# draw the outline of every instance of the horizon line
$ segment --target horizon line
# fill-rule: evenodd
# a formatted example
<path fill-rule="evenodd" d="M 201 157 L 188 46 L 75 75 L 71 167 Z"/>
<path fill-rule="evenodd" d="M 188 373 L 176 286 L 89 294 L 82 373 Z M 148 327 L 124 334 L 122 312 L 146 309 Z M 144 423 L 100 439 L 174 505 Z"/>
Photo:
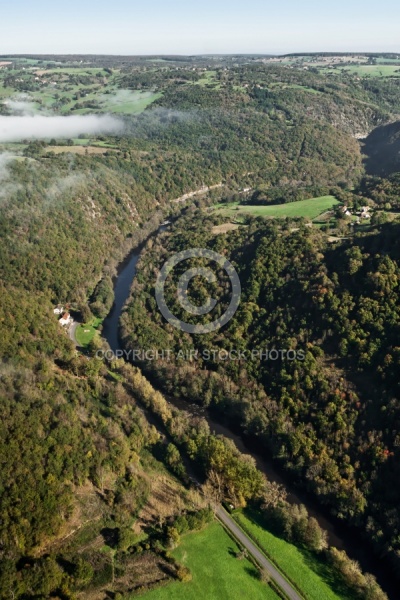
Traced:
<path fill-rule="evenodd" d="M 188 58 L 197 57 L 228 56 L 260 56 L 282 58 L 280 57 L 321 55 L 334 56 L 340 55 L 345 56 L 360 55 L 365 56 L 388 55 L 398 55 L 400 59 L 400 51 L 378 51 L 374 52 L 354 51 L 322 51 L 299 51 L 286 53 L 260 52 L 233 52 L 223 53 L 219 52 L 195 53 L 173 53 L 139 54 L 87 53 L 80 52 L 70 53 L 71 52 L 63 53 L 61 52 L 53 53 L 27 52 L 23 53 L 5 53 L 0 54 L 0 58 L 15 58 L 32 56 L 41 57 L 73 57 L 77 56 L 90 57 L 96 56 L 101 57 L 190 57 Z"/>

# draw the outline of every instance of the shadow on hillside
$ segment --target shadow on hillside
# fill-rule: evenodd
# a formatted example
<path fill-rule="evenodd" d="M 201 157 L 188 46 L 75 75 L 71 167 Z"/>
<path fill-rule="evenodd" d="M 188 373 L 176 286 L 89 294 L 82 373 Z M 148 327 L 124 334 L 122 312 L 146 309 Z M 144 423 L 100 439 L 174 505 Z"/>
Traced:
<path fill-rule="evenodd" d="M 400 121 L 378 127 L 373 130 L 363 142 L 362 149 L 367 158 L 363 161 L 366 171 L 369 175 L 384 177 L 396 172 L 400 171 Z"/>

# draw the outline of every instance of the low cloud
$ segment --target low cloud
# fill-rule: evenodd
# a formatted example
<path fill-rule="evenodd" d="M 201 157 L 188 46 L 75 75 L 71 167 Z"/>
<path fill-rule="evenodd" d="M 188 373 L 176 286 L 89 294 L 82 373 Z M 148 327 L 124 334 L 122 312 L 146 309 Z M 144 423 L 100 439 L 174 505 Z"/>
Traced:
<path fill-rule="evenodd" d="M 189 109 L 191 110 L 180 110 L 163 107 L 154 107 L 143 112 L 138 116 L 142 120 L 152 121 L 158 125 L 167 125 L 175 123 L 179 121 L 187 122 L 191 122 L 195 120 L 199 120 L 201 113 L 197 110 Z"/>
<path fill-rule="evenodd" d="M 27 115 L 23 116 L 0 116 L 0 142 L 17 142 L 25 140 L 39 140 L 53 138 L 72 138 L 77 137 L 81 134 L 95 135 L 106 134 L 115 134 L 122 133 L 124 126 L 122 120 L 116 118 L 108 115 L 90 115 L 60 116 Z"/>
<path fill-rule="evenodd" d="M 19 189 L 19 185 L 12 182 L 10 179 L 11 174 L 8 168 L 9 163 L 16 157 L 6 152 L 0 154 L 0 200 L 2 201 L 8 198 Z"/>
<path fill-rule="evenodd" d="M 38 113 L 37 105 L 26 97 L 18 97 L 20 98 L 10 99 L 4 102 L 4 104 L 11 113 L 16 116 L 32 116 Z"/>
<path fill-rule="evenodd" d="M 63 178 L 56 180 L 48 189 L 46 193 L 46 199 L 52 202 L 57 199 L 61 196 L 66 192 L 76 191 L 76 189 L 80 184 L 84 183 L 86 178 L 83 174 L 79 173 L 74 173 L 76 174 L 71 174 Z"/>
<path fill-rule="evenodd" d="M 7 167 L 9 162 L 13 159 L 12 155 L 8 153 L 3 153 L 1 154 L 0 155 L 0 183 L 4 180 L 9 176 L 9 172 Z"/>

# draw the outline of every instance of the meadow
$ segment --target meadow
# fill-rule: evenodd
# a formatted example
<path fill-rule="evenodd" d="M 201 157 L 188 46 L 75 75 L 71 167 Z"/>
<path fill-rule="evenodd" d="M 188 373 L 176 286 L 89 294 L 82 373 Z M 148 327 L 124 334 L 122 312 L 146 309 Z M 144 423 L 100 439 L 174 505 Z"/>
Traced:
<path fill-rule="evenodd" d="M 351 600 L 355 599 L 342 584 L 323 560 L 319 560 L 310 552 L 299 548 L 274 535 L 261 526 L 257 513 L 249 510 L 243 512 L 235 512 L 234 517 L 238 523 L 253 539 L 271 560 L 278 558 L 278 565 L 280 569 L 304 596 L 308 600 Z"/>
<path fill-rule="evenodd" d="M 375 57 L 375 62 L 379 64 L 397 64 L 400 68 L 400 59 L 398 58 L 389 58 L 377 57 L 376 59 Z"/>
<path fill-rule="evenodd" d="M 205 71 L 202 77 L 193 84 L 198 85 L 202 87 L 214 83 L 218 85 L 217 83 L 216 76 L 217 72 L 213 70 L 208 70 L 210 71 Z"/>
<path fill-rule="evenodd" d="M 333 208 L 339 201 L 333 196 L 324 196 L 285 204 L 263 206 L 261 205 L 244 205 L 237 202 L 216 205 L 215 207 L 218 213 L 233 219 L 245 215 L 260 216 L 268 218 L 290 218 L 303 217 L 312 220 L 316 218 L 323 213 Z"/>
<path fill-rule="evenodd" d="M 303 91 L 315 94 L 321 94 L 322 92 L 316 89 L 306 86 L 298 84 L 293 84 L 278 82 L 270 82 L 269 87 L 274 91 L 279 90 L 292 89 L 296 89 L 300 91 Z"/>
<path fill-rule="evenodd" d="M 99 73 L 103 76 L 106 75 L 106 71 L 104 69 L 96 67 L 57 67 L 48 69 L 43 67 L 43 70 L 39 69 L 39 73 L 40 72 L 47 74 L 56 74 L 79 75 L 95 75 Z"/>
<path fill-rule="evenodd" d="M 356 75 L 360 76 L 373 77 L 400 77 L 400 65 L 386 65 L 379 64 L 375 65 L 359 65 L 343 66 L 339 66 L 335 68 L 322 68 L 321 71 L 339 73 L 344 70 L 347 73 Z"/>
<path fill-rule="evenodd" d="M 98 328 L 102 322 L 102 319 L 94 317 L 86 324 L 82 324 L 77 326 L 75 333 L 75 337 L 78 344 L 82 347 L 87 347 L 92 340 L 95 336 Z"/>
<path fill-rule="evenodd" d="M 257 571 L 253 564 L 246 559 L 239 560 L 235 555 L 239 550 L 238 546 L 228 535 L 219 523 L 214 522 L 201 532 L 187 534 L 182 540 L 181 544 L 172 554 L 181 563 L 188 567 L 192 574 L 192 581 L 183 583 L 175 582 L 146 593 L 140 597 L 146 600 L 197 600 L 203 598 L 210 600 L 243 600 L 249 598 L 253 600 L 278 600 L 278 596 L 269 585 L 259 580 Z"/>
<path fill-rule="evenodd" d="M 51 152 L 55 154 L 71 153 L 81 155 L 103 155 L 109 152 L 119 152 L 116 150 L 111 148 L 86 145 L 82 144 L 70 146 L 48 146 L 46 149 L 47 152 Z"/>
<path fill-rule="evenodd" d="M 146 107 L 162 96 L 162 94 L 158 93 L 136 90 L 116 90 L 115 93 L 105 95 L 105 94 L 98 97 L 103 109 L 113 113 L 136 114 L 143 112 Z"/>

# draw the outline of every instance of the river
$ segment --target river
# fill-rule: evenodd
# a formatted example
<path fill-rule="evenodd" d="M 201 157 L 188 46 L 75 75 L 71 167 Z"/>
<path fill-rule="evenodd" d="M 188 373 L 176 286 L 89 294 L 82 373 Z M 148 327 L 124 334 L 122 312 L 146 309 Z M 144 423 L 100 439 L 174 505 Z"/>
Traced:
<path fill-rule="evenodd" d="M 304 504 L 310 515 L 315 517 L 322 528 L 327 531 L 329 544 L 344 550 L 353 559 L 359 562 L 363 570 L 372 573 L 388 596 L 392 600 L 398 599 L 398 585 L 391 570 L 385 562 L 373 555 L 372 550 L 369 545 L 355 528 L 349 526 L 329 515 L 328 510 L 320 506 L 317 501 L 303 490 L 299 489 L 291 479 L 289 474 L 277 465 L 272 458 L 258 452 L 253 446 L 250 441 L 243 437 L 228 424 L 217 421 L 207 409 L 192 404 L 182 399 L 168 398 L 169 402 L 179 409 L 184 410 L 195 416 L 203 416 L 207 421 L 211 430 L 217 434 L 221 434 L 233 441 L 241 452 L 251 455 L 255 459 L 258 469 L 264 473 L 269 480 L 282 484 L 288 493 L 288 499 L 291 503 Z M 129 297 L 131 285 L 136 274 L 136 268 L 142 246 L 135 250 L 120 264 L 114 286 L 115 300 L 113 307 L 103 323 L 102 335 L 114 352 L 122 348 L 119 336 L 119 320 L 125 304 Z M 165 224 L 160 227 L 159 232 L 166 230 Z"/>

